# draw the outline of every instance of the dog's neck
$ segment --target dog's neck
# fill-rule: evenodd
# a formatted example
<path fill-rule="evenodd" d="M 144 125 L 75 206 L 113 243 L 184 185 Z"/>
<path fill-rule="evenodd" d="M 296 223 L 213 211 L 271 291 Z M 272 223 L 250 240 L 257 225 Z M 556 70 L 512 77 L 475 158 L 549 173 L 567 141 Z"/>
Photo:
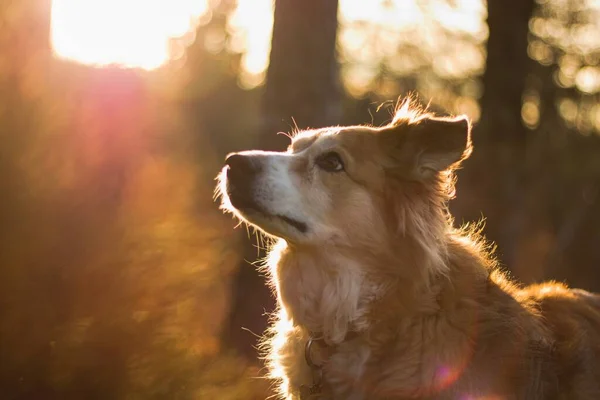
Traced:
<path fill-rule="evenodd" d="M 425 251 L 419 251 L 418 246 L 405 240 L 391 247 L 395 253 L 379 254 L 362 249 L 342 248 L 334 246 L 310 247 L 289 246 L 283 241 L 279 242 L 271 252 L 269 265 L 279 302 L 295 325 L 301 326 L 310 332 L 321 332 L 327 344 L 339 344 L 351 331 L 362 332 L 372 324 L 373 310 L 372 305 L 391 291 L 406 308 L 417 307 L 422 308 L 435 299 L 435 293 L 431 291 L 431 282 L 436 279 L 424 268 L 424 264 L 430 262 Z M 398 265 L 399 262 L 409 264 L 404 266 Z M 411 247 L 410 252 L 402 246 Z M 405 253 L 399 259 L 398 253 Z"/>
<path fill-rule="evenodd" d="M 269 261 L 273 284 L 275 285 L 279 302 L 295 325 L 299 325 L 310 332 L 321 332 L 327 344 L 337 344 L 343 341 L 349 331 L 360 331 L 364 329 L 367 303 L 382 290 L 369 280 L 358 261 L 328 249 L 304 248 L 300 249 L 288 246 L 282 241 L 272 250 Z"/>
<path fill-rule="evenodd" d="M 397 306 L 394 311 L 396 320 L 402 316 L 437 312 L 439 296 L 449 281 L 449 274 L 470 275 L 475 283 L 486 281 L 490 271 L 484 266 L 489 262 L 482 258 L 484 254 L 475 243 L 460 234 L 448 232 L 444 239 L 445 265 L 431 267 L 431 263 L 440 262 L 429 258 L 430 251 L 420 248 L 419 243 L 406 237 L 387 248 L 393 249 L 392 253 L 386 254 L 347 247 L 327 246 L 304 247 L 290 246 L 284 241 L 278 242 L 271 251 L 268 264 L 280 305 L 295 325 L 303 327 L 310 332 L 321 332 L 329 344 L 341 343 L 349 331 L 362 332 L 377 319 L 386 318 L 377 305 L 380 299 L 393 297 Z M 454 265 L 468 265 L 468 271 L 451 271 Z M 461 259 L 458 263 L 452 260 Z"/>

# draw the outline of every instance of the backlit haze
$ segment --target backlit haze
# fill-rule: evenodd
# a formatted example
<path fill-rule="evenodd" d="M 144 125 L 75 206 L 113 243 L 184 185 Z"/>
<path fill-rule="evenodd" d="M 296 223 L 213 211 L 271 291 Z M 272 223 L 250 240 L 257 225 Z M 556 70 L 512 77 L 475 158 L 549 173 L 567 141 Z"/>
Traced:
<path fill-rule="evenodd" d="M 392 98 L 408 90 L 417 90 L 425 97 L 454 112 L 466 113 L 476 121 L 479 117 L 480 84 L 476 78 L 482 74 L 485 66 L 485 44 L 488 34 L 486 22 L 487 11 L 483 0 L 430 0 L 425 2 L 414 0 L 373 0 L 367 4 L 362 0 L 340 0 L 338 45 L 343 85 L 352 96 L 361 96 L 369 92 L 379 93 L 383 98 Z M 211 2 L 207 0 L 53 0 L 51 34 L 53 51 L 58 57 L 99 67 L 110 65 L 153 70 L 185 55 L 185 47 L 195 40 L 194 30 L 211 19 Z M 545 13 L 531 19 L 530 57 L 543 65 L 555 63 L 561 67 L 554 80 L 561 87 L 576 87 L 581 93 L 594 95 L 600 91 L 600 70 L 597 66 L 600 43 L 600 2 L 596 0 L 579 1 L 588 19 L 569 26 L 566 2 L 539 0 Z M 243 54 L 239 82 L 241 87 L 250 89 L 263 84 L 268 61 L 273 21 L 273 0 L 238 0 L 236 7 L 229 17 L 227 29 L 230 36 L 226 44 L 227 50 Z M 564 99 L 557 106 L 563 118 L 568 122 L 600 131 L 600 107 L 596 104 L 586 108 L 584 115 L 570 99 Z M 537 93 L 532 93 L 524 98 L 523 121 L 534 128 L 539 120 Z M 445 82 L 453 82 L 454 88 L 449 87 Z"/>

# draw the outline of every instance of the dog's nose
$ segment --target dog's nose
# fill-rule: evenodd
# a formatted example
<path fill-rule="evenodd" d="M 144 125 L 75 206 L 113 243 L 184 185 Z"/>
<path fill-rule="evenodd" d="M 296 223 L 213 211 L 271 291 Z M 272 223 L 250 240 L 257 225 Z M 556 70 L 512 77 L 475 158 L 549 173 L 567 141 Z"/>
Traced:
<path fill-rule="evenodd" d="M 236 185 L 248 184 L 252 177 L 255 176 L 258 170 L 257 164 L 252 156 L 236 153 L 229 155 L 226 159 L 226 164 L 230 167 L 227 173 L 229 179 L 233 181 Z"/>
<path fill-rule="evenodd" d="M 242 171 L 246 170 L 250 171 L 252 168 L 252 163 L 249 156 L 242 155 L 237 153 L 229 154 L 226 159 L 226 163 L 230 168 L 231 170 Z"/>
<path fill-rule="evenodd" d="M 229 167 L 226 172 L 227 176 L 227 189 L 232 205 L 239 209 L 246 207 L 252 206 L 254 202 L 252 195 L 255 178 L 259 170 L 259 164 L 252 155 L 247 155 L 236 153 L 229 155 L 226 159 L 226 163 Z"/>

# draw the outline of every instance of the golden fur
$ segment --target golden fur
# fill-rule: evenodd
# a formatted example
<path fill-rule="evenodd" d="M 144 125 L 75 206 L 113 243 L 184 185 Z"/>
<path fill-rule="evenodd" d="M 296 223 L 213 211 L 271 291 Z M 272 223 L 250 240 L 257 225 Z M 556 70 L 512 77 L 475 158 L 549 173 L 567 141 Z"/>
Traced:
<path fill-rule="evenodd" d="M 312 374 L 304 358 L 304 347 L 312 331 L 321 334 L 330 350 L 323 367 L 324 384 L 316 399 L 600 399 L 600 300 L 592 294 L 552 282 L 521 289 L 500 272 L 476 229 L 454 229 L 446 205 L 453 194 L 454 170 L 471 152 L 470 125 L 465 118 L 439 118 L 417 111 L 406 102 L 389 125 L 378 128 L 366 126 L 338 127 L 298 133 L 284 158 L 276 153 L 248 152 L 240 155 L 251 159 L 250 164 L 234 164 L 249 160 L 230 159 L 222 172 L 218 189 L 225 209 L 277 239 L 265 265 L 280 307 L 264 342 L 271 378 L 276 380 L 281 398 L 298 399 L 301 385 L 312 385 Z M 333 150 L 343 161 L 343 172 L 322 171 L 315 164 L 318 156 Z M 240 170 L 241 165 L 252 165 L 253 172 L 240 178 L 228 175 Z M 245 184 L 233 185 L 234 178 Z"/>

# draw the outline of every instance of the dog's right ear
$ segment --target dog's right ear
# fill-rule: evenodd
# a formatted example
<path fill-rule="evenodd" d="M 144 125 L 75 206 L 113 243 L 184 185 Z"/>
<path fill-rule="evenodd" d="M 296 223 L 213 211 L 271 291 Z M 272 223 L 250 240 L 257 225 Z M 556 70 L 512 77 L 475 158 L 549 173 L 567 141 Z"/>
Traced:
<path fill-rule="evenodd" d="M 470 136 L 471 132 L 471 126 L 469 121 L 465 116 L 454 118 L 446 118 L 424 117 L 414 122 L 401 122 L 395 125 L 386 127 L 379 131 L 379 142 L 383 151 L 387 156 L 386 169 L 405 176 L 418 179 L 428 178 L 439 172 L 455 168 L 465 159 L 469 156 L 472 149 Z"/>

